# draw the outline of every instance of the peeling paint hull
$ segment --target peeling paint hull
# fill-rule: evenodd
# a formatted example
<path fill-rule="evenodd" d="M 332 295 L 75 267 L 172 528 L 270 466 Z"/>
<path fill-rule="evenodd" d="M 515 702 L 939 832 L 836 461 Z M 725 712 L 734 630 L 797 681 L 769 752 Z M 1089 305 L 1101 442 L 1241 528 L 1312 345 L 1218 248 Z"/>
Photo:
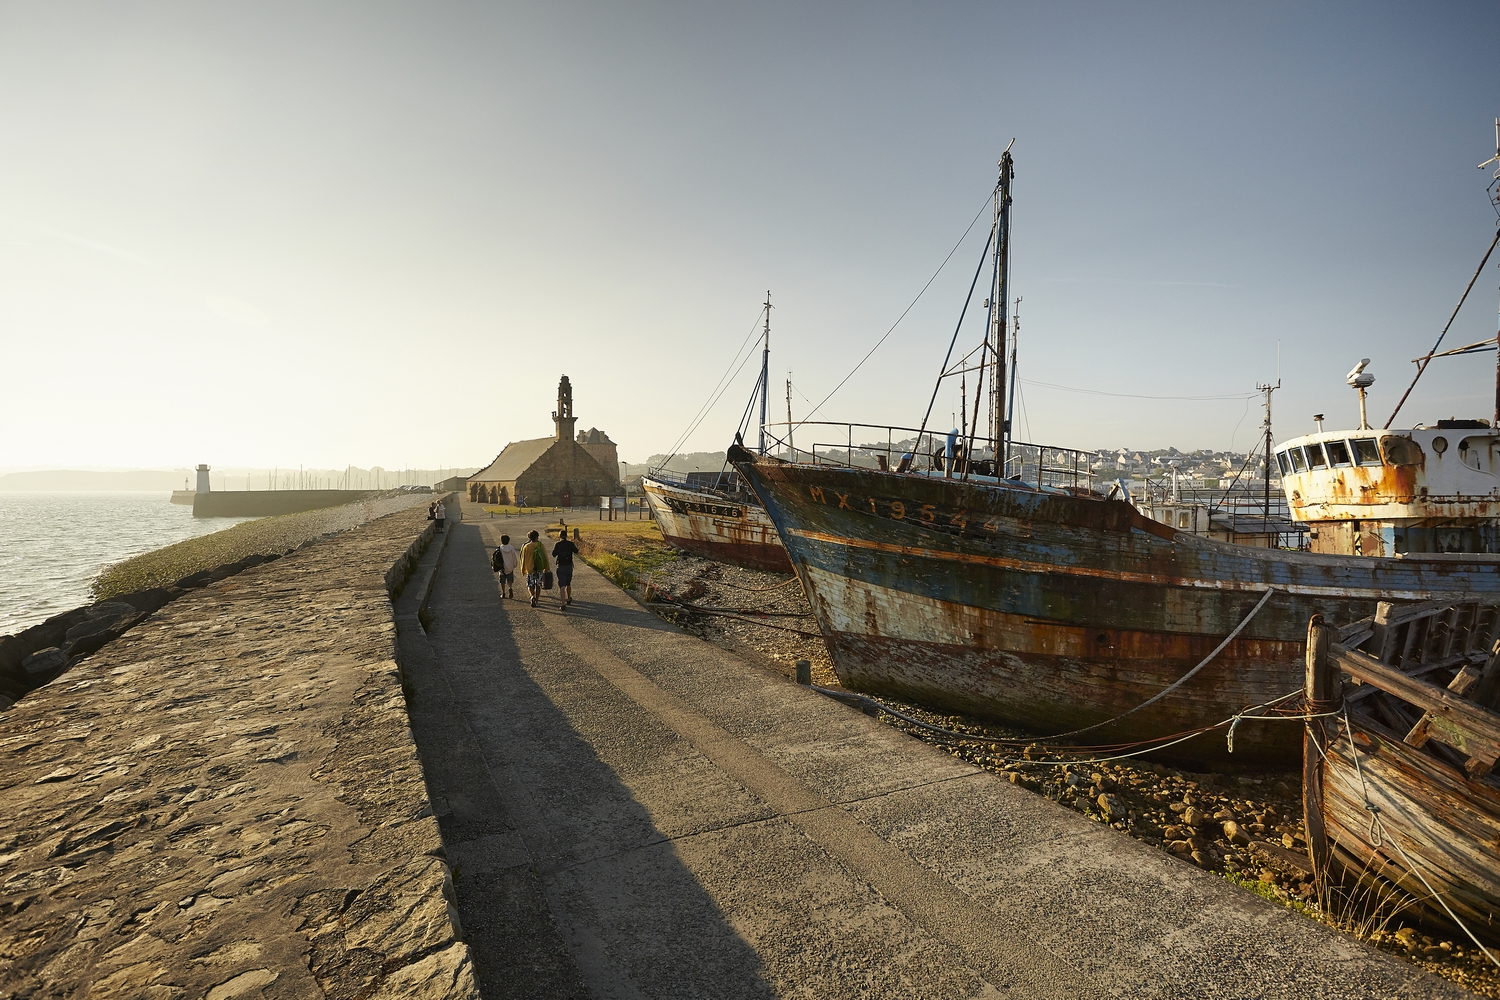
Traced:
<path fill-rule="evenodd" d="M 983 483 L 842 467 L 774 463 L 736 451 L 733 462 L 765 503 L 808 593 L 842 683 L 854 689 L 1006 721 L 1044 736 L 1111 720 L 1159 693 L 1208 655 L 1248 614 L 1270 586 L 1277 590 L 1236 639 L 1191 681 L 1150 707 L 1069 741 L 1097 745 L 1154 739 L 1219 723 L 1238 711 L 1301 690 L 1306 623 L 1316 611 L 1349 621 L 1373 614 L 1376 603 L 1500 593 L 1500 561 L 1493 557 L 1420 560 L 1321 555 L 1261 549 L 1194 537 L 1145 518 L 1127 503 L 990 481 Z M 1162 752 L 1161 757 L 1204 766 L 1294 764 L 1301 755 L 1301 728 L 1293 723 L 1242 721 L 1230 757 L 1222 728 Z"/>
<path fill-rule="evenodd" d="M 686 489 L 645 476 L 641 485 L 666 542 L 685 551 L 708 558 L 777 573 L 792 573 L 792 565 L 773 522 L 761 507 L 711 493 Z"/>

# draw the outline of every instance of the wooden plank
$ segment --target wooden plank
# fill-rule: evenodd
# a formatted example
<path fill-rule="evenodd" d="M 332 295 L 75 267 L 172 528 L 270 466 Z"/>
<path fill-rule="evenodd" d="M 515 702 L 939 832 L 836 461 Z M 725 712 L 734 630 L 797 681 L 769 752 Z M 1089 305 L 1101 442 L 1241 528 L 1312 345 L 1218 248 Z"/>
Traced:
<path fill-rule="evenodd" d="M 1337 629 L 1333 640 L 1348 648 L 1356 648 L 1367 638 L 1374 634 L 1375 619 L 1371 616 L 1357 621 Z"/>
<path fill-rule="evenodd" d="M 1470 664 L 1465 664 L 1458 672 L 1446 689 L 1464 698 L 1480 679 L 1481 671 Z M 1430 712 L 1425 712 L 1403 740 L 1406 744 L 1415 748 L 1421 748 L 1427 741 L 1433 717 Z"/>
<path fill-rule="evenodd" d="M 1332 735 L 1337 733 L 1338 719 L 1307 719 L 1303 740 L 1303 809 L 1309 856 L 1314 874 L 1320 878 L 1327 876 L 1330 860 L 1330 848 L 1324 813 L 1322 763 Z M 1328 654 L 1335 631 L 1325 625 L 1323 617 L 1315 614 L 1310 618 L 1305 651 L 1305 700 L 1309 709 L 1323 710 L 1340 699 L 1341 681 L 1339 670 Z"/>
<path fill-rule="evenodd" d="M 1430 736 L 1480 761 L 1500 759 L 1500 716 L 1435 685 L 1410 676 L 1377 661 L 1371 655 L 1332 644 L 1328 654 L 1341 670 L 1431 714 Z"/>
<path fill-rule="evenodd" d="M 1395 605 L 1390 602 L 1379 602 L 1373 620 L 1374 624 L 1371 651 L 1372 655 L 1381 662 L 1389 662 L 1395 650 L 1396 633 L 1395 626 L 1389 621 L 1395 610 Z"/>
<path fill-rule="evenodd" d="M 1463 605 L 1455 605 L 1447 615 L 1443 616 L 1438 620 L 1445 624 L 1441 631 L 1439 647 L 1435 659 L 1442 659 L 1451 655 L 1458 635 L 1459 623 L 1465 610 Z"/>

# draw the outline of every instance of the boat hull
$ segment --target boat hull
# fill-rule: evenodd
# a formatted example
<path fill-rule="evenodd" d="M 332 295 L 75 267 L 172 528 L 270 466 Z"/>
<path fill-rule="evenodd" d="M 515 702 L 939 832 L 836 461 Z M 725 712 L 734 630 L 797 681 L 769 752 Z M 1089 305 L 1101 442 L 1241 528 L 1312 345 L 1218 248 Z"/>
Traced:
<path fill-rule="evenodd" d="M 1404 889 L 1424 907 L 1427 918 L 1450 925 L 1451 920 L 1412 871 L 1413 865 L 1473 932 L 1492 941 L 1500 941 L 1500 872 L 1495 865 L 1496 843 L 1500 841 L 1500 790 L 1488 779 L 1473 779 L 1402 742 L 1400 738 L 1351 713 L 1352 734 L 1359 758 L 1357 770 L 1348 730 L 1341 718 L 1321 761 L 1322 812 L 1334 861 L 1356 879 L 1374 876 Z M 1365 794 L 1380 810 L 1381 834 L 1372 837 L 1370 812 L 1365 808 Z"/>
<path fill-rule="evenodd" d="M 761 507 L 710 493 L 691 490 L 646 477 L 641 485 L 666 541 L 679 549 L 708 558 L 771 572 L 791 573 L 792 565 L 774 524 Z"/>
<path fill-rule="evenodd" d="M 1373 613 L 1376 603 L 1500 591 L 1500 561 L 1377 559 L 1281 552 L 1196 538 L 1145 518 L 1124 502 L 1025 487 L 839 467 L 774 463 L 736 452 L 735 464 L 765 503 L 807 591 L 842 683 L 853 689 L 1010 722 L 1043 736 L 1108 723 L 1066 742 L 1096 746 L 1154 739 L 1211 726 L 1240 711 L 1301 689 L 1306 620 L 1317 611 L 1350 621 Z M 1292 765 L 1300 758 L 1300 729 L 1291 723 L 1244 721 L 1236 727 L 1232 758 L 1222 728 L 1161 751 L 1161 757 L 1208 765 Z M 1197 675 L 1149 707 L 1138 707 L 1184 676 L 1246 619 L 1270 587 L 1276 590 L 1241 632 Z"/>

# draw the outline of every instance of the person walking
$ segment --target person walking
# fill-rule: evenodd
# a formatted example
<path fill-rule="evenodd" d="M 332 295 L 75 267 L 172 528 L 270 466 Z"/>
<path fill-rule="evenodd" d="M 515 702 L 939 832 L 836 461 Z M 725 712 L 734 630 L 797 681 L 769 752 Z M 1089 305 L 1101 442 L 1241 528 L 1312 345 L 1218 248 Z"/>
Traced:
<path fill-rule="evenodd" d="M 501 545 L 496 549 L 492 559 L 492 566 L 499 575 L 502 595 L 509 599 L 514 599 L 513 588 L 516 568 L 520 560 L 520 551 L 510 544 L 510 535 L 501 535 Z"/>
<path fill-rule="evenodd" d="M 441 500 L 435 503 L 435 511 L 436 529 L 437 533 L 443 533 L 445 528 L 446 510 L 445 505 Z"/>
<path fill-rule="evenodd" d="M 553 547 L 552 555 L 556 568 L 556 578 L 563 609 L 571 604 L 571 582 L 573 571 L 573 557 L 580 551 L 577 545 L 568 539 L 566 525 L 560 529 L 559 540 Z"/>
<path fill-rule="evenodd" d="M 521 572 L 525 574 L 527 586 L 531 596 L 531 606 L 536 608 L 543 588 L 544 574 L 548 569 L 548 563 L 546 549 L 538 540 L 539 536 L 537 531 L 533 530 L 528 533 L 528 542 L 521 548 Z"/>

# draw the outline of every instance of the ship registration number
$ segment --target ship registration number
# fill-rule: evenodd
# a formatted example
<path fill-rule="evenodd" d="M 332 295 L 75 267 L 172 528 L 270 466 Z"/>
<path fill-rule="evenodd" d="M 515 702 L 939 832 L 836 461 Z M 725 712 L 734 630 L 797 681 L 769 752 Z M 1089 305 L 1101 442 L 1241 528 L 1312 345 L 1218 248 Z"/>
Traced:
<path fill-rule="evenodd" d="M 683 500 L 673 497 L 664 497 L 668 505 L 676 513 L 697 513 L 730 518 L 742 518 L 744 513 L 741 507 Z"/>
<path fill-rule="evenodd" d="M 818 503 L 900 522 L 913 522 L 923 526 L 956 534 L 979 531 L 998 534 L 1001 527 L 999 518 L 971 514 L 968 510 L 943 507 L 934 504 L 910 505 L 901 500 L 871 497 L 861 497 L 815 486 L 809 486 L 810 500 Z"/>

